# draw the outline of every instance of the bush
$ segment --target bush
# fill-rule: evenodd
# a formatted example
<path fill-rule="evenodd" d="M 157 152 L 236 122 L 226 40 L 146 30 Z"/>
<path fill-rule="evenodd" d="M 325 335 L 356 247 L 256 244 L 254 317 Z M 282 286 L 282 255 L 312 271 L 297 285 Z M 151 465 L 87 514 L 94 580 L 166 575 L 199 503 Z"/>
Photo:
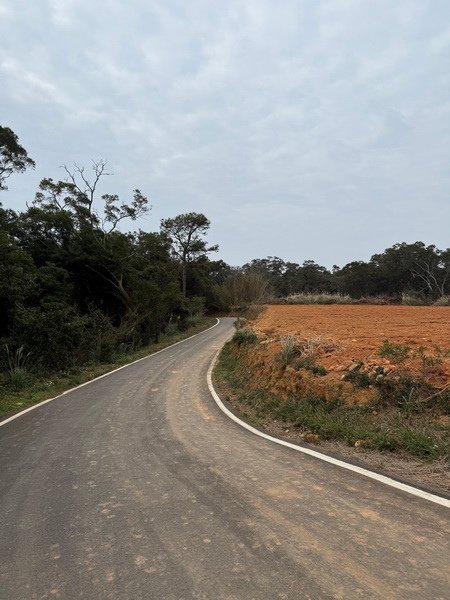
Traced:
<path fill-rule="evenodd" d="M 352 304 L 356 302 L 348 295 L 336 293 L 300 293 L 289 295 L 285 300 L 285 304 L 322 304 L 326 305 L 333 304 Z"/>
<path fill-rule="evenodd" d="M 179 332 L 179 328 L 177 323 L 175 322 L 169 322 L 166 326 L 164 330 L 164 334 L 170 336 L 175 335 Z"/>
<path fill-rule="evenodd" d="M 17 367 L 8 372 L 8 384 L 12 390 L 16 391 L 20 391 L 30 386 L 33 380 L 33 378 L 27 369 L 23 367 Z"/>
<path fill-rule="evenodd" d="M 238 329 L 234 334 L 232 340 L 235 344 L 239 345 L 249 345 L 257 343 L 258 341 L 257 335 L 254 331 L 247 329 Z"/>
<path fill-rule="evenodd" d="M 355 386 L 361 388 L 367 388 L 371 385 L 372 381 L 368 374 L 364 372 L 359 369 L 355 369 L 344 376 L 344 380 L 350 382 Z"/>
<path fill-rule="evenodd" d="M 310 366 L 308 370 L 314 375 L 317 376 L 324 376 L 328 373 L 325 367 L 321 365 L 316 365 L 314 364 Z"/>
<path fill-rule="evenodd" d="M 403 292 L 402 297 L 401 304 L 411 306 L 420 306 L 429 304 L 423 294 L 411 292 Z"/>
<path fill-rule="evenodd" d="M 439 298 L 432 304 L 435 306 L 450 306 L 450 295 L 444 295 Z"/>

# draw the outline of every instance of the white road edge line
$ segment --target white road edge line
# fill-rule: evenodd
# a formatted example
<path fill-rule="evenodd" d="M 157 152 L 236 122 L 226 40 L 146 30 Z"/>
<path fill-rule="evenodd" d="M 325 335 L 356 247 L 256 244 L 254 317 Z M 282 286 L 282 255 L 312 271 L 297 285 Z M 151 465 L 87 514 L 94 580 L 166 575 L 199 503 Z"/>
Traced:
<path fill-rule="evenodd" d="M 212 381 L 212 374 L 221 350 L 220 348 L 215 355 L 207 373 L 207 383 L 212 396 L 220 410 L 235 422 L 247 430 L 256 435 L 279 445 L 284 446 L 331 464 L 359 474 L 410 494 L 448 508 L 450 508 L 450 500 L 433 494 L 395 480 L 388 477 L 366 469 L 329 456 L 308 448 L 299 446 L 289 442 L 274 437 L 260 431 L 240 419 L 225 406 L 214 388 Z"/>
<path fill-rule="evenodd" d="M 13 415 L 10 417 L 0 421 L 0 427 L 41 406 L 68 394 L 73 391 L 83 387 L 101 379 L 119 371 L 132 365 L 152 357 L 189 340 L 216 327 L 221 321 L 216 317 L 217 322 L 210 327 L 204 330 L 168 346 L 158 351 L 126 364 L 83 383 L 67 390 L 56 396 L 45 400 Z"/>

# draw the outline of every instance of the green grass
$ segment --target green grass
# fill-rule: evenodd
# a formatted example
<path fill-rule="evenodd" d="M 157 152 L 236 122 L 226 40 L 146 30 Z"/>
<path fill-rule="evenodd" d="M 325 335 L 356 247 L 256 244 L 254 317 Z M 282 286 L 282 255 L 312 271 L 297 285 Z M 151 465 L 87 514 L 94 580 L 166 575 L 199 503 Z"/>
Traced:
<path fill-rule="evenodd" d="M 251 377 L 248 370 L 243 366 L 232 342 L 226 345 L 220 355 L 215 371 L 215 379 L 221 394 L 226 398 L 233 398 L 243 416 L 256 425 L 261 425 L 271 420 L 277 420 L 298 428 L 301 432 L 318 434 L 324 440 L 342 440 L 353 446 L 357 440 L 363 440 L 363 446 L 372 449 L 396 452 L 403 452 L 427 460 L 432 460 L 448 456 L 450 451 L 450 440 L 446 428 L 436 423 L 430 414 L 405 413 L 400 407 L 392 406 L 374 411 L 374 406 L 346 406 L 337 398 L 331 402 L 319 397 L 307 397 L 291 396 L 287 399 L 283 399 L 264 389 L 254 389 L 251 384 Z"/>
<path fill-rule="evenodd" d="M 4 381 L 0 381 L 0 417 L 17 412 L 42 401 L 60 394 L 66 390 L 86 382 L 130 362 L 149 355 L 206 329 L 215 323 L 217 319 L 210 317 L 205 317 L 196 325 L 181 333 L 161 336 L 160 342 L 152 344 L 135 351 L 118 355 L 112 362 L 91 365 L 58 373 L 50 374 L 43 377 L 35 376 L 31 382 L 21 389 L 11 389 L 15 386 L 8 385 L 8 377 L 3 373 Z"/>

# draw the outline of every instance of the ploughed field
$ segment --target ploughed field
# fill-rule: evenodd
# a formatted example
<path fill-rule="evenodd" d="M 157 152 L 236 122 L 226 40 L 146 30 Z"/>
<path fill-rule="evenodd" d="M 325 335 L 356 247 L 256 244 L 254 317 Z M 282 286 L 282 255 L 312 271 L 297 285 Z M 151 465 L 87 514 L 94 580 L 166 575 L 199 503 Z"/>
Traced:
<path fill-rule="evenodd" d="M 344 381 L 351 378 L 347 374 L 361 372 L 369 375 L 394 377 L 409 373 L 424 380 L 436 389 L 445 388 L 450 382 L 450 307 L 345 305 L 269 305 L 250 326 L 274 353 L 278 353 L 284 337 L 293 335 L 299 343 L 310 346 L 309 351 L 315 361 L 327 370 L 327 379 Z"/>

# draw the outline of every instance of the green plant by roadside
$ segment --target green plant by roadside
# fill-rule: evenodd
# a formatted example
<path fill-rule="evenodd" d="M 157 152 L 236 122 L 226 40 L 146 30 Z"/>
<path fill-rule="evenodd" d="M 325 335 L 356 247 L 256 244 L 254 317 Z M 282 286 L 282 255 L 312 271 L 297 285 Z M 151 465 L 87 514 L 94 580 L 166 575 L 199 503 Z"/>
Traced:
<path fill-rule="evenodd" d="M 257 335 L 254 331 L 247 329 L 238 329 L 233 336 L 232 341 L 239 346 L 244 345 L 248 345 L 257 343 L 258 341 Z"/>
<path fill-rule="evenodd" d="M 7 344 L 5 344 L 5 349 L 8 371 L 7 370 L 8 376 L 7 383 L 12 390 L 19 391 L 27 387 L 33 381 L 33 377 L 27 366 L 30 355 L 30 353 L 25 353 L 23 345 L 14 350 Z"/>
<path fill-rule="evenodd" d="M 242 360 L 242 356 L 237 354 L 232 344 L 227 344 L 220 355 L 215 371 L 215 377 L 222 394 L 230 399 L 246 419 L 260 426 L 272 420 L 294 427 L 305 434 L 317 434 L 322 439 L 342 440 L 353 446 L 357 443 L 365 448 L 394 452 L 403 452 L 426 460 L 447 459 L 450 453 L 450 440 L 446 429 L 429 416 L 430 403 L 424 402 L 425 388 L 418 389 L 416 380 L 388 380 L 383 391 L 389 392 L 384 403 L 364 406 L 350 406 L 343 403 L 338 395 L 328 400 L 319 396 L 291 394 L 286 398 L 282 398 L 261 385 L 259 380 L 256 388 L 251 374 Z"/>
<path fill-rule="evenodd" d="M 183 340 L 212 326 L 217 321 L 211 317 L 204 317 L 200 323 L 184 331 L 171 335 L 164 334 L 158 343 L 154 343 L 142 348 L 121 353 L 115 352 L 113 358 L 101 363 L 97 362 L 83 367 L 71 367 L 65 370 L 54 373 L 49 372 L 45 375 L 34 375 L 28 371 L 24 378 L 24 373 L 18 374 L 14 386 L 11 383 L 10 375 L 0 373 L 0 417 L 15 412 L 59 394 L 68 389 L 86 382 L 125 364 L 154 353 L 176 342 Z"/>

